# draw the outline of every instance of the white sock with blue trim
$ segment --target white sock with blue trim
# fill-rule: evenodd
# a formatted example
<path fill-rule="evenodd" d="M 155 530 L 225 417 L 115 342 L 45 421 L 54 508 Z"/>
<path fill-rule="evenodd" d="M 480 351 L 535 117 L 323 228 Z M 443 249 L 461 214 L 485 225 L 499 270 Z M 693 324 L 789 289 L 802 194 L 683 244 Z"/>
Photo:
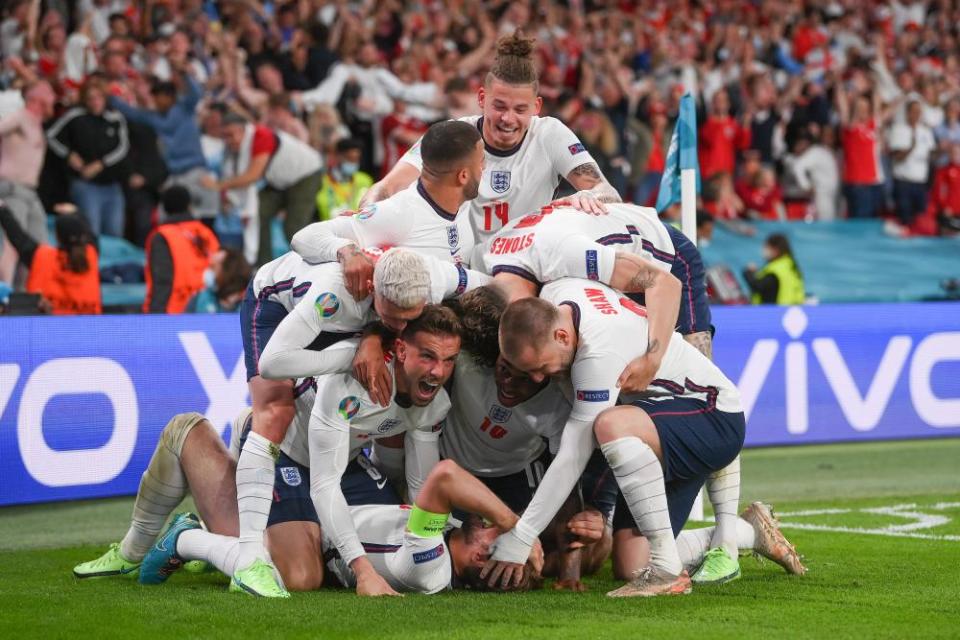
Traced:
<path fill-rule="evenodd" d="M 740 495 L 740 457 L 738 456 L 728 466 L 711 474 L 705 483 L 710 501 L 715 513 L 716 528 L 711 543 L 711 548 L 723 547 L 732 558 L 737 559 L 737 530 L 738 510 Z"/>
<path fill-rule="evenodd" d="M 267 561 L 268 557 L 263 543 L 263 539 L 273 501 L 276 445 L 261 435 L 251 431 L 247 436 L 238 461 L 236 473 L 239 525 L 239 537 L 240 553 L 238 568 L 247 568 L 258 559 Z"/>

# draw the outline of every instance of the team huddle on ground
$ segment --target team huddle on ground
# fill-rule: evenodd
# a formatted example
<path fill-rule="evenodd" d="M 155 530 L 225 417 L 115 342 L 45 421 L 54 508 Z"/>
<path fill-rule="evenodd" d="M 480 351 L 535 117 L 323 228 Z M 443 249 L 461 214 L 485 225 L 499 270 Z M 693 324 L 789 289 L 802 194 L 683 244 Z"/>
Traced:
<path fill-rule="evenodd" d="M 181 568 L 202 561 L 231 577 L 230 590 L 269 598 L 328 585 L 353 588 L 361 595 L 431 594 L 450 588 L 513 590 L 537 588 L 543 577 L 555 577 L 557 587 L 583 591 L 583 579 L 611 558 L 614 575 L 625 582 L 611 597 L 689 594 L 693 584 L 718 584 L 740 577 L 738 554 L 748 549 L 773 560 L 793 575 L 806 571 L 766 506 L 756 502 L 740 513 L 740 461 L 746 423 L 737 387 L 711 362 L 712 331 L 701 260 L 693 244 L 650 209 L 621 203 L 582 144 L 559 120 L 541 117 L 529 41 L 508 37 L 478 97 L 484 116 L 436 123 L 368 194 L 360 212 L 307 226 L 293 237 L 292 251 L 258 269 L 241 304 L 240 321 L 252 408 L 239 407 L 228 449 L 215 426 L 198 413 L 176 415 L 165 428 L 142 480 L 127 534 L 101 557 L 73 568 L 78 578 L 137 574 L 142 584 L 160 584 Z M 716 516 L 715 527 L 682 530 L 703 487 Z M 199 511 L 166 521 L 189 491 Z M 579 191 L 562 200 L 553 200 L 561 176 Z"/>

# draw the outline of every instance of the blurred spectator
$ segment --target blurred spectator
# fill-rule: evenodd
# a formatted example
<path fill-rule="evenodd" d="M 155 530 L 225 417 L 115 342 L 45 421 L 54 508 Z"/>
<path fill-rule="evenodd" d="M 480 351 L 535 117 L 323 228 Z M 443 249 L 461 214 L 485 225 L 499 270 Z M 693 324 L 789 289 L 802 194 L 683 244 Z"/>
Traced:
<path fill-rule="evenodd" d="M 190 209 L 191 195 L 184 186 L 176 185 L 165 190 L 162 195 L 164 220 L 150 235 L 146 244 L 146 267 L 145 271 L 147 290 L 143 313 L 184 313 L 190 299 L 204 288 L 204 272 L 210 266 L 211 258 L 219 249 L 219 243 L 215 235 L 206 225 L 195 219 Z"/>
<path fill-rule="evenodd" d="M 237 311 L 252 274 L 252 269 L 240 250 L 229 248 L 222 248 L 211 256 L 209 267 L 203 273 L 204 288 L 190 299 L 186 309 L 186 313 L 217 313 Z"/>
<path fill-rule="evenodd" d="M 126 122 L 121 113 L 107 108 L 106 94 L 99 80 L 91 79 L 85 83 L 81 92 L 81 105 L 65 113 L 48 131 L 48 142 L 53 153 L 65 160 L 71 170 L 70 193 L 72 199 L 89 223 L 95 235 L 104 234 L 121 237 L 124 231 L 124 196 L 122 186 L 128 172 L 124 162 L 130 149 Z"/>
<path fill-rule="evenodd" d="M 428 124 L 407 112 L 405 103 L 401 100 L 395 100 L 393 112 L 386 116 L 381 123 L 382 144 L 384 151 L 384 157 L 380 177 L 384 176 L 422 135 L 427 131 Z"/>
<path fill-rule="evenodd" d="M 282 131 L 305 143 L 309 143 L 309 132 L 303 121 L 296 117 L 291 109 L 291 100 L 289 94 L 282 92 L 270 96 L 261 123 L 269 128 Z"/>
<path fill-rule="evenodd" d="M 770 235 L 765 241 L 762 249 L 765 262 L 764 266 L 758 270 L 755 265 L 750 265 L 744 270 L 743 275 L 751 291 L 753 304 L 797 305 L 805 302 L 805 293 L 803 277 L 794 257 L 787 236 L 776 233 Z"/>
<path fill-rule="evenodd" d="M 932 130 L 923 121 L 923 106 L 918 100 L 911 100 L 907 107 L 907 118 L 905 123 L 892 125 L 889 136 L 889 145 L 893 161 L 895 212 L 901 227 L 890 227 L 890 230 L 899 235 L 904 233 L 918 215 L 925 211 L 927 206 L 929 167 L 936 145 Z"/>
<path fill-rule="evenodd" d="M 748 175 L 737 184 L 736 193 L 743 203 L 745 209 L 744 213 L 748 218 L 764 220 L 786 220 L 786 212 L 780 187 L 777 181 L 776 173 L 771 168 L 759 165 L 757 169 Z"/>
<path fill-rule="evenodd" d="M 879 96 L 876 92 L 872 96 L 858 95 L 852 99 L 852 105 L 842 82 L 836 85 L 836 102 L 841 131 L 841 139 L 843 150 L 843 189 L 847 204 L 847 215 L 852 218 L 862 218 L 877 217 L 883 204 L 882 185 L 884 177 L 880 155 L 881 141 L 878 131 L 881 117 L 881 106 Z"/>
<path fill-rule="evenodd" d="M 727 91 L 722 89 L 713 94 L 709 115 L 701 127 L 698 139 L 699 145 L 699 160 L 701 173 L 704 179 L 708 179 L 721 172 L 733 174 L 736 168 L 735 164 L 737 152 L 749 148 L 751 139 L 749 124 L 751 115 L 745 113 L 739 122 L 730 115 L 730 103 Z"/>
<path fill-rule="evenodd" d="M 205 186 L 215 191 L 233 190 L 253 185 L 263 180 L 264 186 L 258 190 L 259 248 L 257 264 L 261 265 L 273 260 L 270 227 L 273 218 L 284 210 L 284 231 L 288 240 L 298 231 L 316 218 L 315 196 L 322 181 L 322 163 L 319 155 L 315 150 L 284 132 L 273 130 L 261 125 L 254 125 L 232 113 L 224 118 L 222 133 L 229 156 L 230 176 L 220 181 L 207 180 Z"/>
<path fill-rule="evenodd" d="M 784 160 L 787 170 L 798 188 L 805 196 L 812 199 L 812 219 L 823 221 L 834 221 L 837 217 L 839 202 L 839 168 L 834 154 L 823 145 L 815 141 L 809 132 L 803 131 L 794 140 L 792 152 Z"/>
<path fill-rule="evenodd" d="M 147 237 L 154 225 L 154 215 L 161 189 L 168 176 L 167 168 L 161 153 L 156 132 L 148 126 L 134 122 L 128 122 L 128 131 L 130 149 L 127 159 L 129 173 L 124 188 L 124 194 L 126 217 L 126 230 L 125 237 L 137 246 L 144 247 Z"/>
<path fill-rule="evenodd" d="M 85 220 L 80 216 L 70 213 L 59 215 L 55 225 L 58 247 L 37 242 L 24 231 L 8 207 L 0 200 L 0 227 L 18 252 L 22 261 L 31 270 L 26 285 L 27 292 L 40 294 L 49 304 L 52 313 L 58 315 L 97 314 L 102 312 L 97 250 L 94 239 Z"/>
<path fill-rule="evenodd" d="M 643 149 L 640 153 L 645 156 L 645 170 L 636 187 L 633 199 L 635 203 L 646 206 L 653 206 L 656 200 L 665 165 L 665 161 L 671 135 L 667 128 L 668 120 L 665 106 L 661 100 L 654 100 L 649 103 L 648 112 L 649 123 L 641 125 L 637 128 L 640 139 L 637 146 Z"/>
<path fill-rule="evenodd" d="M 46 213 L 36 191 L 46 150 L 46 139 L 42 127 L 44 120 L 53 115 L 55 97 L 50 84 L 45 81 L 40 81 L 23 89 L 24 107 L 0 118 L 0 195 L 19 224 L 35 243 L 44 243 L 47 238 Z M 11 250 L 11 256 L 6 256 L 9 265 L 15 264 L 14 254 Z M 4 253 L 2 245 L 10 245 L 5 241 L 0 247 L 0 253 Z"/>
<path fill-rule="evenodd" d="M 201 218 L 213 218 L 219 209 L 218 198 L 200 185 L 202 178 L 208 174 L 201 144 L 200 132 L 196 119 L 197 106 L 202 96 L 202 89 L 186 70 L 185 66 L 178 66 L 173 81 L 154 81 L 150 91 L 154 109 L 135 108 L 119 98 L 111 97 L 110 104 L 119 111 L 130 121 L 148 125 L 155 131 L 159 139 L 169 176 L 168 185 L 180 184 L 186 187 L 191 195 L 194 214 Z"/>
<path fill-rule="evenodd" d="M 947 103 L 944 120 L 940 125 L 934 128 L 934 135 L 937 142 L 940 153 L 940 160 L 939 164 L 945 164 L 949 162 L 950 148 L 955 144 L 960 143 L 960 98 L 953 98 Z"/>
<path fill-rule="evenodd" d="M 948 235 L 960 233 L 960 143 L 954 143 L 949 148 L 949 164 L 937 170 L 934 177 L 933 186 L 931 190 L 929 208 L 935 222 L 927 232 Z"/>
<path fill-rule="evenodd" d="M 328 155 L 327 166 L 320 189 L 315 196 L 320 220 L 326 220 L 341 215 L 347 211 L 354 211 L 358 209 L 360 200 L 373 183 L 372 177 L 359 169 L 362 145 L 355 139 L 350 138 L 338 142 L 333 153 Z"/>
<path fill-rule="evenodd" d="M 736 193 L 732 176 L 726 172 L 720 172 L 711 177 L 705 184 L 703 190 L 704 207 L 709 214 L 716 219 L 723 220 L 734 220 L 742 217 L 745 211 L 745 205 Z"/>

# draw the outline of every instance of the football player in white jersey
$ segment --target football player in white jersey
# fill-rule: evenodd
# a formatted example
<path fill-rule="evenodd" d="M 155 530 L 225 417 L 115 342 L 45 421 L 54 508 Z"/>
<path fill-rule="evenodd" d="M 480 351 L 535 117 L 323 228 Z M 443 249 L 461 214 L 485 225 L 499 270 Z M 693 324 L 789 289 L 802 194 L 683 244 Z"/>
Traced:
<path fill-rule="evenodd" d="M 672 334 L 656 376 L 643 398 L 627 406 L 613 408 L 621 394 L 615 384 L 624 367 L 646 349 L 648 325 L 644 308 L 606 286 L 586 280 L 562 279 L 544 286 L 540 298 L 527 298 L 511 303 L 501 318 L 499 339 L 503 358 L 535 380 L 570 375 L 565 385 L 573 397 L 573 409 L 562 434 L 559 451 L 518 526 L 500 539 L 494 556 L 487 569 L 491 580 L 509 582 L 513 571 L 525 562 L 531 543 L 552 518 L 586 464 L 598 440 L 639 530 L 650 545 L 650 561 L 630 584 L 610 595 L 652 595 L 689 592 L 691 584 L 680 559 L 675 538 L 686 520 L 694 500 L 707 476 L 731 463 L 742 447 L 745 424 L 738 389 L 714 364 L 676 334 Z M 718 517 L 718 529 L 736 527 L 736 512 L 730 519 Z M 736 549 L 721 549 L 736 563 Z M 634 399 L 620 396 L 620 402 Z"/>
<path fill-rule="evenodd" d="M 448 307 L 427 304 L 420 317 L 408 323 L 396 343 L 396 359 L 392 366 L 394 397 L 389 406 L 385 408 L 373 402 L 360 383 L 349 374 L 323 376 L 318 379 L 317 399 L 311 416 L 308 438 L 312 473 L 311 494 L 324 530 L 335 544 L 344 563 L 350 566 L 357 578 L 357 593 L 363 595 L 393 595 L 397 594 L 373 568 L 361 544 L 340 486 L 341 477 L 352 451 L 356 451 L 369 441 L 404 434 L 405 472 L 410 500 L 414 500 L 426 476 L 439 460 L 439 428 L 450 407 L 448 395 L 443 386 L 451 376 L 461 345 L 462 329 L 458 318 Z"/>
<path fill-rule="evenodd" d="M 425 165 L 422 177 L 414 184 L 387 199 L 368 206 L 353 216 L 345 216 L 309 225 L 295 234 L 291 243 L 292 248 L 310 263 L 338 261 L 342 263 L 347 288 L 358 301 L 367 296 L 373 264 L 361 249 L 378 246 L 396 246 L 410 248 L 446 261 L 469 263 L 468 254 L 473 245 L 473 237 L 468 220 L 458 214 L 463 204 L 477 196 L 484 160 L 484 155 L 479 131 L 467 124 L 455 120 L 433 124 L 425 135 L 421 147 Z"/>
<path fill-rule="evenodd" d="M 247 584 L 257 584 L 256 580 L 242 575 L 258 561 L 267 562 L 262 542 L 269 512 L 266 507 L 273 493 L 276 450 L 295 414 L 292 379 L 269 380 L 260 375 L 259 360 L 272 335 L 287 315 L 295 309 L 299 317 L 307 317 L 316 331 L 356 333 L 371 319 L 370 307 L 374 308 L 383 323 L 396 330 L 402 329 L 407 321 L 418 316 L 429 297 L 431 288 L 430 275 L 423 258 L 412 252 L 399 250 L 383 256 L 373 277 L 379 286 L 371 301 L 358 303 L 345 291 L 339 264 L 309 265 L 292 252 L 262 267 L 251 282 L 241 306 L 240 315 L 245 361 L 253 411 L 253 431 L 247 439 L 239 458 L 237 475 L 240 522 L 241 556 L 239 577 Z M 310 361 L 323 357 L 319 352 L 305 355 Z"/>
<path fill-rule="evenodd" d="M 508 221 L 535 211 L 552 200 L 561 176 L 578 191 L 568 199 L 574 207 L 593 213 L 604 213 L 606 202 L 620 202 L 620 197 L 603 176 L 596 162 L 576 135 L 563 123 L 552 117 L 538 117 L 543 101 L 538 95 L 538 74 L 533 61 L 534 41 L 517 34 L 500 39 L 497 46 L 497 56 L 484 84 L 478 91 L 478 99 L 483 115 L 461 118 L 482 133 L 486 154 L 486 163 L 478 197 L 469 204 L 469 217 L 478 245 L 483 245 Z M 423 144 L 415 144 L 391 170 L 385 178 L 371 187 L 362 204 L 377 202 L 409 186 L 423 170 Z M 477 268 L 479 256 L 470 262 Z"/>

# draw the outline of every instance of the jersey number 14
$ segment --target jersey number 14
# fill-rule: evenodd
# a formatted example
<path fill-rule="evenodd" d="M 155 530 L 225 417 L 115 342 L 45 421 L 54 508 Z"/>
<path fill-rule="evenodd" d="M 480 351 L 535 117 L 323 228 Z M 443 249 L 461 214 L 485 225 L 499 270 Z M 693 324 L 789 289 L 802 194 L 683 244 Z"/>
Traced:
<path fill-rule="evenodd" d="M 489 231 L 493 230 L 493 218 L 498 219 L 501 227 L 509 222 L 508 206 L 508 202 L 495 202 L 491 204 L 483 206 L 484 216 L 484 230 Z"/>

